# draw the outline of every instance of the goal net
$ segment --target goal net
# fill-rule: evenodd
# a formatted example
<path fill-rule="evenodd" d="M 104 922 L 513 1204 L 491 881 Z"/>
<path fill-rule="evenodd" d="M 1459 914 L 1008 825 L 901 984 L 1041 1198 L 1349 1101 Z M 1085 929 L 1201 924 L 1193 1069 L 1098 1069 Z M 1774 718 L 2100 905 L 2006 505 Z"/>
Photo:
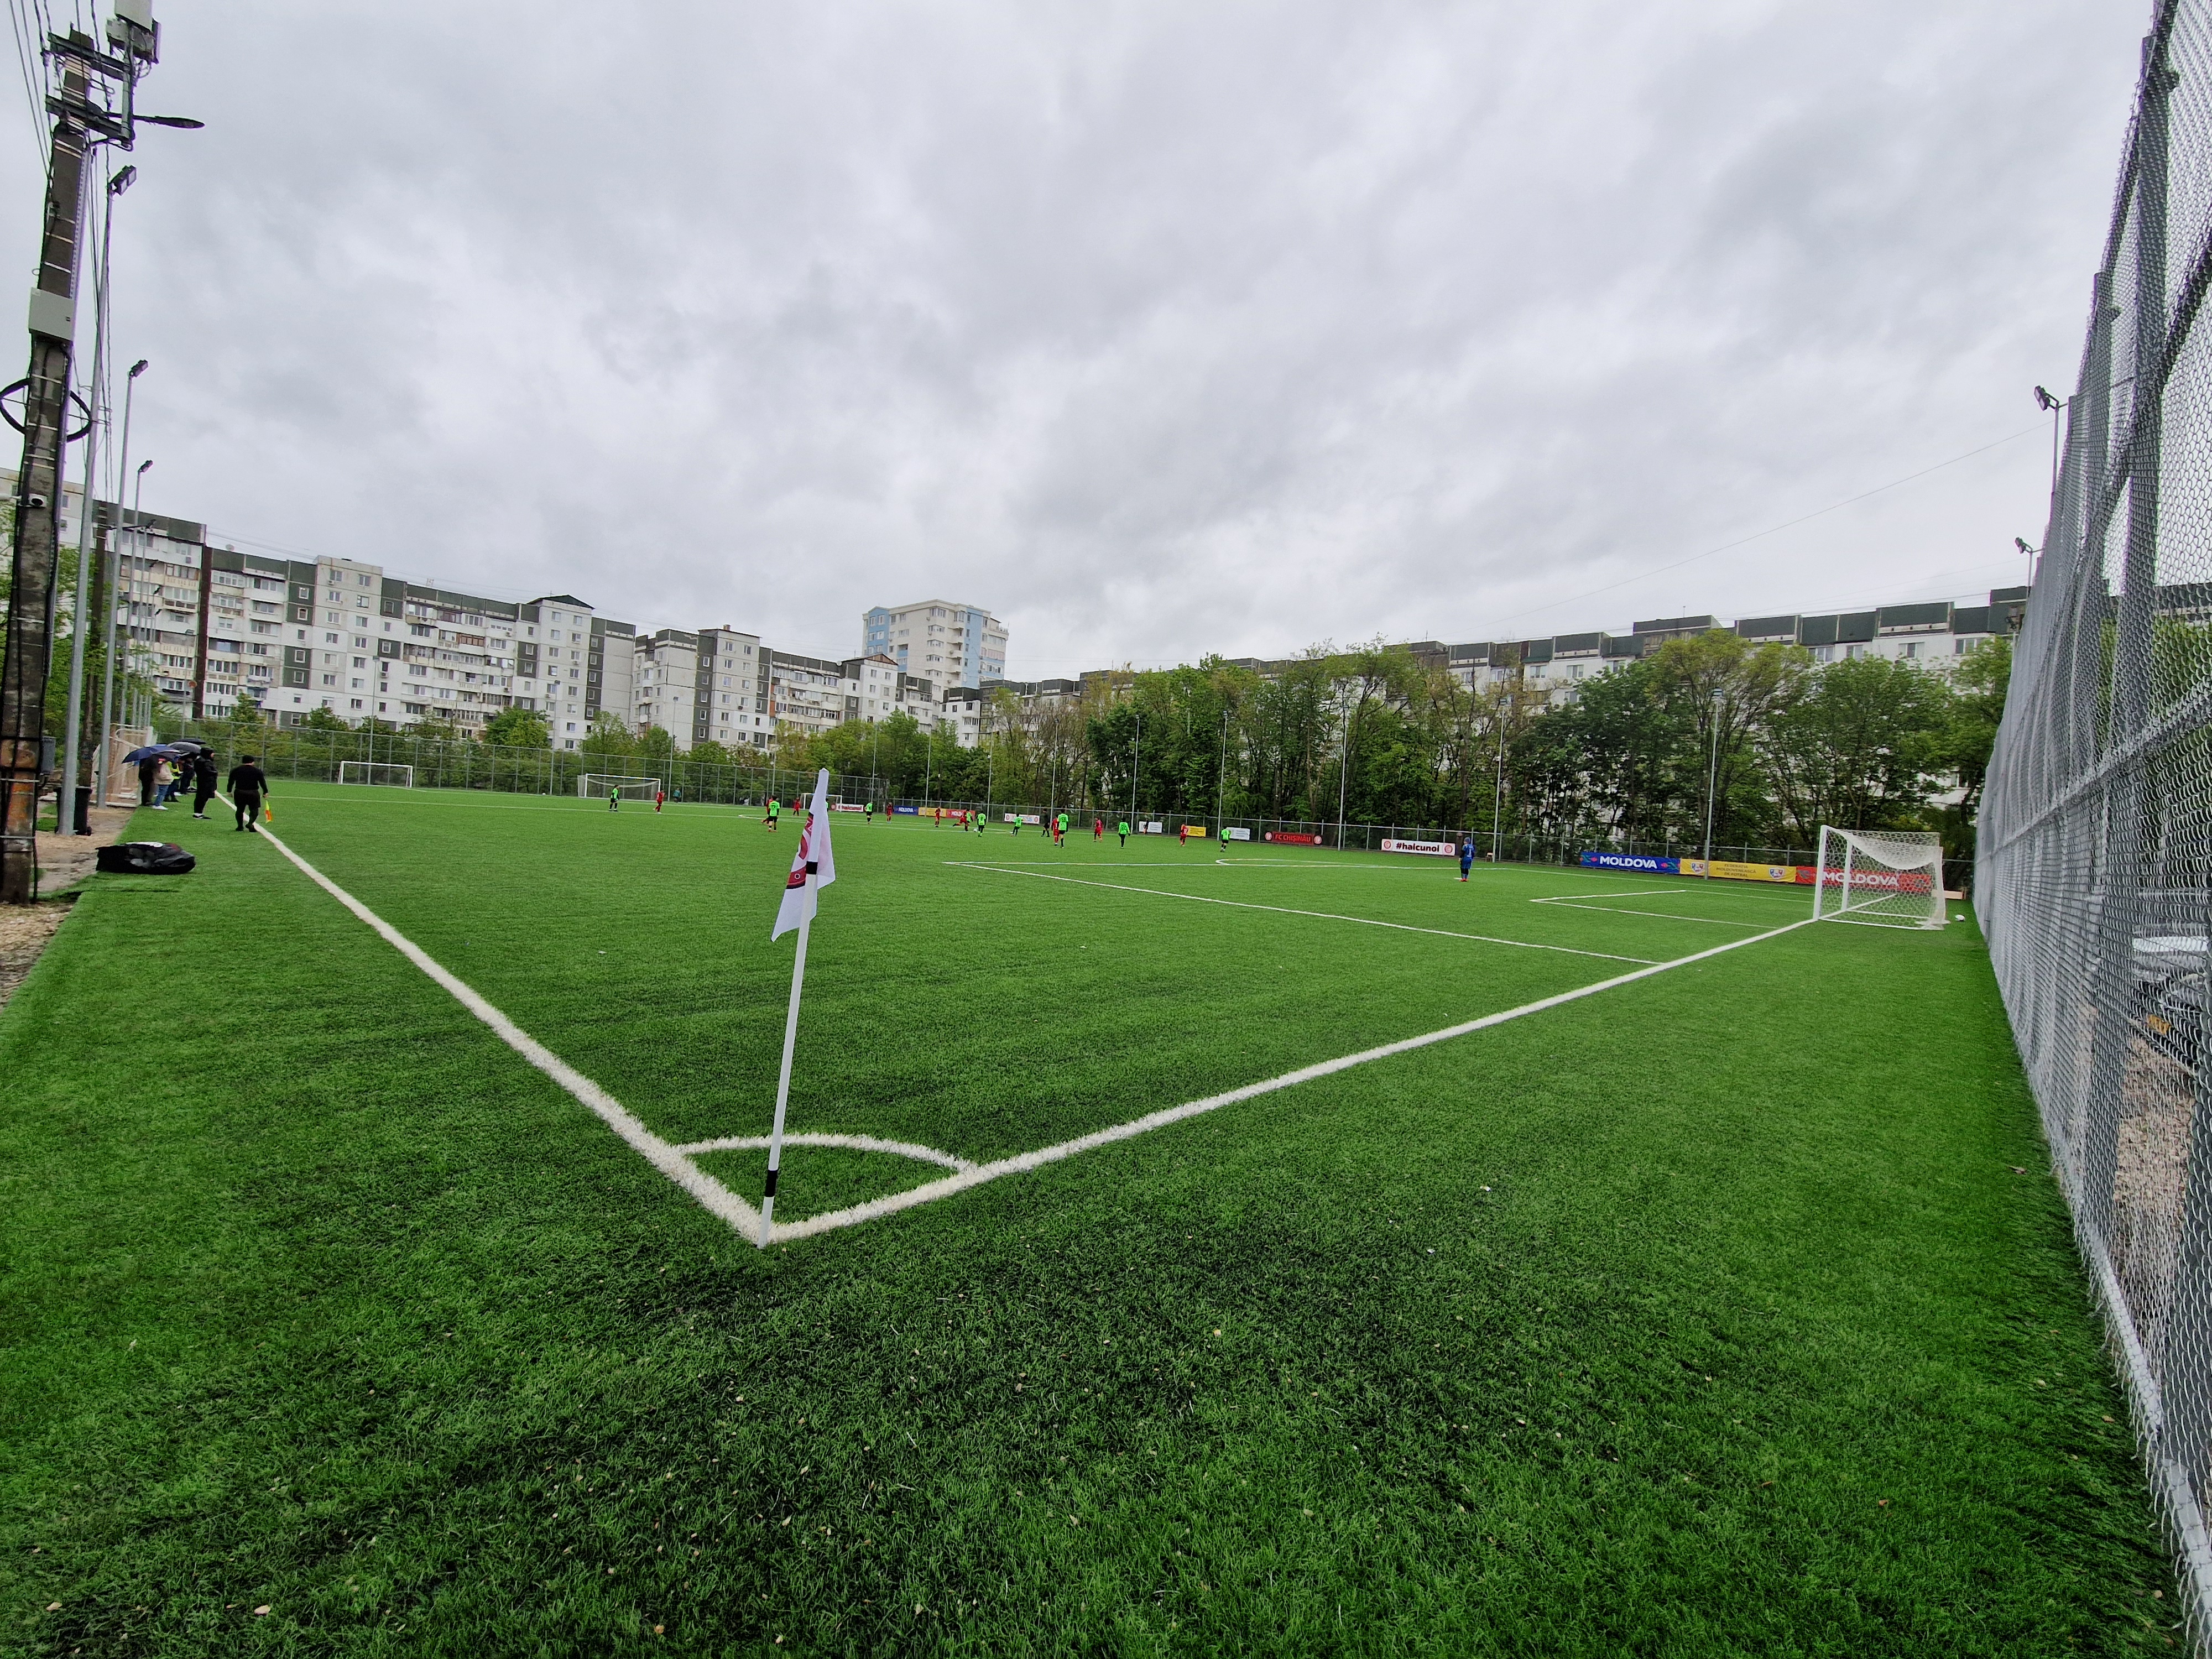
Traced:
<path fill-rule="evenodd" d="M 412 787 L 414 769 L 411 764 L 345 761 L 340 763 L 337 781 L 342 784 L 372 785 Z"/>
<path fill-rule="evenodd" d="M 1942 843 L 1933 833 L 1909 831 L 1854 832 L 1822 825 L 1814 898 L 1814 919 L 1934 929 L 1945 926 Z"/>
<path fill-rule="evenodd" d="M 619 799 L 649 801 L 654 799 L 661 786 L 661 781 L 654 777 L 638 777 L 586 773 L 580 776 L 578 793 L 586 799 L 605 799 L 611 790 Z"/>

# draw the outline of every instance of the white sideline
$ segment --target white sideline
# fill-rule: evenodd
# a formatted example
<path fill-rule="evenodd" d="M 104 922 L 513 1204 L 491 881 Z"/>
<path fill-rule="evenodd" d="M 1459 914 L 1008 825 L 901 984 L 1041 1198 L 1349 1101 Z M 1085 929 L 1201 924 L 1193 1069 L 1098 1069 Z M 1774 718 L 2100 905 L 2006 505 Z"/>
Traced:
<path fill-rule="evenodd" d="M 1156 890 L 1129 884 L 1093 881 L 1040 871 L 960 860 L 946 860 L 949 866 L 1108 889 L 1182 901 L 1291 915 L 1552 952 L 1656 966 L 1654 959 L 1571 948 L 1340 915 Z"/>
<path fill-rule="evenodd" d="M 771 1242 L 785 1242 L 853 1225 L 951 1195 L 1005 1176 L 1024 1172 L 1226 1106 L 1386 1058 L 1485 1030 L 1765 940 L 1812 924 L 1808 917 L 1747 939 L 1730 942 L 1467 1022 L 1304 1067 L 1265 1080 L 1164 1110 L 1057 1145 L 980 1165 L 902 1192 L 772 1229 Z"/>
<path fill-rule="evenodd" d="M 908 1190 L 770 1229 L 767 1243 L 787 1243 L 848 1227 L 942 1199 L 1006 1176 L 1026 1172 L 1234 1103 L 1502 1024 L 1814 925 L 1808 917 L 1744 939 L 1731 941 L 1480 1018 L 1310 1066 L 1052 1146 L 978 1165 L 933 1148 L 864 1136 L 822 1133 L 786 1138 L 800 1143 L 881 1151 L 954 1167 L 957 1173 Z M 516 1026 L 506 1015 L 264 827 L 259 832 L 280 854 L 452 995 L 505 1042 L 581 1103 L 711 1213 L 750 1240 L 760 1237 L 760 1212 L 691 1162 L 694 1154 L 766 1146 L 765 1137 L 732 1137 L 678 1145 L 655 1135 L 617 1101 Z"/>
<path fill-rule="evenodd" d="M 759 1233 L 759 1212 L 690 1161 L 682 1150 L 655 1135 L 611 1096 L 516 1026 L 507 1016 L 367 907 L 315 868 L 266 827 L 257 826 L 263 838 L 453 996 L 510 1047 L 592 1111 L 651 1164 L 717 1217 L 750 1237 Z"/>

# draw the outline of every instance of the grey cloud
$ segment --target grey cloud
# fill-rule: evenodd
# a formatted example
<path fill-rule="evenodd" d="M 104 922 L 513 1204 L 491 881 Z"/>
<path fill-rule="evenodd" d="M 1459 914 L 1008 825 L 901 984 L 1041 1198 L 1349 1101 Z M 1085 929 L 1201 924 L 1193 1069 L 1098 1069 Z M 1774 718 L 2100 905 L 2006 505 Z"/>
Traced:
<path fill-rule="evenodd" d="M 1017 673 L 1297 647 L 1315 638 L 1485 634 L 1570 627 L 1690 608 L 1748 611 L 2007 580 L 2010 536 L 2039 529 L 2045 454 L 2036 438 L 1739 553 L 1579 604 L 1556 603 L 2033 425 L 2027 385 L 2069 377 L 2130 90 L 2138 18 L 2049 0 L 1855 7 L 1346 4 L 588 9 L 377 5 L 173 9 L 149 100 L 210 118 L 206 134 L 153 137 L 118 241 L 121 350 L 156 359 L 141 410 L 165 508 L 288 545 L 357 555 L 501 592 L 570 588 L 647 624 L 729 621 L 806 649 L 850 650 L 865 605 L 936 591 L 993 604 L 1013 625 Z M 21 203 L 36 191 L 21 141 L 0 160 Z"/>

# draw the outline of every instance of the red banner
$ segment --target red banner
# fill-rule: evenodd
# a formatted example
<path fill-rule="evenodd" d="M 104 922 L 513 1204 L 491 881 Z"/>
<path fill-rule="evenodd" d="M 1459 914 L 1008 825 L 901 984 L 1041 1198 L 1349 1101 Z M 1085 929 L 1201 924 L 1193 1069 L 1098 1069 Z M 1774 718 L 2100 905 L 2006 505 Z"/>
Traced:
<path fill-rule="evenodd" d="M 1264 841 L 1273 843 L 1318 846 L 1322 844 L 1320 835 L 1292 832 L 1266 832 L 1263 836 Z"/>

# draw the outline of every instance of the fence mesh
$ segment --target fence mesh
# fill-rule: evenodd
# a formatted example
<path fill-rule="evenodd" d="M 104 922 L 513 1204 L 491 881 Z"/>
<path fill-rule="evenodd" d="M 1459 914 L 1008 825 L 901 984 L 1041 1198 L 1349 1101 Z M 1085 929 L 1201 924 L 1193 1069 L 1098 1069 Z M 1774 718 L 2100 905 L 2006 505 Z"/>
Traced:
<path fill-rule="evenodd" d="M 2206 1048 L 2208 899 L 2212 890 L 2212 340 L 2199 316 L 2212 272 L 2212 0 L 2163 0 L 2154 14 L 2103 261 L 2094 276 L 2078 385 L 2063 410 L 2063 459 L 1980 818 L 1976 904 L 2055 1162 L 2130 1392 L 2153 1486 L 2178 1553 L 2199 1650 L 2212 1625 L 2212 1561 L 2203 1519 L 2212 1462 L 2212 1054 Z"/>

